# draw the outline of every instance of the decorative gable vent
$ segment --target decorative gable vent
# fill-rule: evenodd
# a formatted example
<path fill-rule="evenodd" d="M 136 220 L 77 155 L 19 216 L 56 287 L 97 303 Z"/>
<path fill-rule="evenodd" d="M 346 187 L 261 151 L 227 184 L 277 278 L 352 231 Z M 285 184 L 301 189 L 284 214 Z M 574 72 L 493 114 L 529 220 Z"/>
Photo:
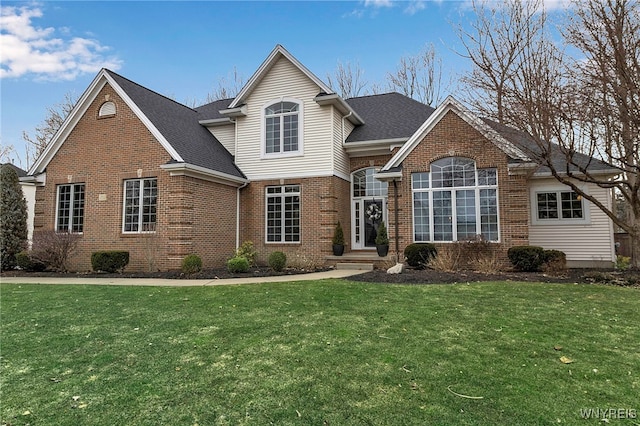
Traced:
<path fill-rule="evenodd" d="M 116 106 L 114 102 L 108 101 L 104 103 L 100 106 L 99 113 L 98 117 L 105 117 L 112 116 L 116 114 Z"/>

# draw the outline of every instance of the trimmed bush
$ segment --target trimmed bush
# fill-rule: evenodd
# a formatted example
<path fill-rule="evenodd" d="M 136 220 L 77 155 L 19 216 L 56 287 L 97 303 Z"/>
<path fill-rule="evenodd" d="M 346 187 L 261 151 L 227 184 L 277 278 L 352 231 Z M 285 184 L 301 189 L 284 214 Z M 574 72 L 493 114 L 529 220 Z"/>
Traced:
<path fill-rule="evenodd" d="M 274 251 L 276 252 L 271 253 L 268 259 L 268 263 L 271 268 L 275 271 L 280 272 L 285 269 L 286 263 L 286 256 L 283 252 L 279 251 Z"/>
<path fill-rule="evenodd" d="M 111 273 L 123 270 L 129 262 L 129 251 L 99 251 L 92 253 L 91 260 L 92 268 L 95 272 L 100 271 Z"/>
<path fill-rule="evenodd" d="M 249 262 L 246 257 L 242 256 L 235 256 L 227 261 L 227 268 L 229 272 L 234 273 L 242 273 L 247 272 L 250 268 Z"/>
<path fill-rule="evenodd" d="M 564 252 L 557 250 L 544 250 L 543 254 L 544 258 L 543 269 L 545 272 L 554 273 L 562 273 L 566 271 L 566 255 Z"/>
<path fill-rule="evenodd" d="M 18 267 L 23 270 L 30 272 L 40 272 L 46 270 L 46 265 L 38 260 L 32 258 L 31 253 L 27 251 L 22 251 L 16 255 L 16 262 Z"/>
<path fill-rule="evenodd" d="M 196 254 L 189 254 L 182 260 L 181 269 L 183 273 L 187 274 L 191 274 L 199 272 L 202 270 L 202 259 Z"/>
<path fill-rule="evenodd" d="M 386 226 L 384 222 L 381 222 L 379 226 L 377 231 L 377 235 L 375 239 L 375 244 L 378 245 L 388 245 L 389 243 L 388 235 Z"/>
<path fill-rule="evenodd" d="M 333 245 L 345 245 L 344 234 L 340 221 L 338 221 L 335 228 L 333 237 L 332 242 Z"/>
<path fill-rule="evenodd" d="M 404 256 L 406 259 L 408 265 L 415 268 L 424 269 L 431 259 L 435 258 L 437 254 L 437 250 L 434 244 L 426 243 L 414 243 L 407 246 L 404 250 Z"/>
<path fill-rule="evenodd" d="M 255 265 L 255 259 L 257 255 L 254 245 L 252 241 L 244 241 L 240 247 L 236 249 L 235 257 L 242 257 L 246 258 L 248 262 L 250 267 Z"/>
<path fill-rule="evenodd" d="M 533 272 L 538 271 L 545 261 L 544 250 L 542 247 L 536 246 L 514 246 L 508 250 L 507 255 L 510 261 L 517 270 L 525 272 Z"/>

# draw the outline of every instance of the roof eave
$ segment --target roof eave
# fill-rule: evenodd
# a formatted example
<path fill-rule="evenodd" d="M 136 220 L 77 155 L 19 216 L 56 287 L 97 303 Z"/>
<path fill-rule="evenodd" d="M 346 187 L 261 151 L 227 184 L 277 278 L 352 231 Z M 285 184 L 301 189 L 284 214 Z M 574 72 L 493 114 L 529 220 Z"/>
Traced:
<path fill-rule="evenodd" d="M 332 105 L 337 108 L 340 113 L 346 116 L 346 117 L 352 124 L 357 125 L 361 125 L 365 123 L 363 119 L 357 113 L 342 97 L 335 93 L 329 94 L 323 94 L 318 95 L 313 99 L 317 104 L 321 106 L 328 105 Z"/>
<path fill-rule="evenodd" d="M 188 163 L 180 162 L 172 162 L 160 166 L 160 168 L 169 172 L 170 176 L 187 176 L 231 186 L 238 187 L 242 186 L 248 183 L 248 179 L 236 176 Z"/>
<path fill-rule="evenodd" d="M 225 117 L 223 118 L 213 119 L 199 120 L 199 124 L 206 127 L 215 127 L 222 126 L 230 124 L 234 123 L 233 122 L 230 117 Z"/>

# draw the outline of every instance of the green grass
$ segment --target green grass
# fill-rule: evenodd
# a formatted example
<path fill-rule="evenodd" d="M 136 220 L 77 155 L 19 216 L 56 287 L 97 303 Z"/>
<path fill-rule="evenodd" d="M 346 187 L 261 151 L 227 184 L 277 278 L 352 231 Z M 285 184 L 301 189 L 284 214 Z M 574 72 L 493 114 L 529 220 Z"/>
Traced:
<path fill-rule="evenodd" d="M 4 425 L 131 425 L 294 424 L 333 425 L 602 424 L 601 419 L 582 420 L 579 410 L 591 408 L 622 408 L 640 413 L 640 292 L 636 289 L 589 285 L 490 283 L 465 285 L 391 286 L 333 280 L 241 286 L 176 288 L 148 287 L 1 285 L 0 417 Z M 618 424 L 640 424 L 640 419 L 626 419 Z M 568 365 L 559 361 L 562 355 L 574 361 Z M 483 399 L 463 398 L 455 393 Z"/>

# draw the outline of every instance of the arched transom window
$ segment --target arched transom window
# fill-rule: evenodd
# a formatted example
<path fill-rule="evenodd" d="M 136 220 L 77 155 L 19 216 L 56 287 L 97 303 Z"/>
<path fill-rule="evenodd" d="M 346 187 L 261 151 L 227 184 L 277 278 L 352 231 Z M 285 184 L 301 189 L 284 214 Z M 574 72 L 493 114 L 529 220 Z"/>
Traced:
<path fill-rule="evenodd" d="M 293 101 L 279 101 L 269 105 L 264 109 L 265 137 L 264 153 L 268 155 L 291 153 L 297 153 L 301 151 L 301 118 L 300 116 L 301 104 Z"/>
<path fill-rule="evenodd" d="M 374 178 L 376 170 L 375 168 L 367 168 L 354 172 L 352 180 L 353 184 L 352 188 L 353 190 L 353 198 L 362 197 L 387 197 L 388 185 L 386 182 L 380 181 Z"/>
<path fill-rule="evenodd" d="M 489 241 L 499 241 L 498 217 L 497 172 L 496 168 L 477 169 L 474 160 L 461 157 L 447 157 L 431 163 L 430 172 L 412 173 L 413 212 L 414 220 L 414 241 L 419 242 L 450 241 L 460 241 L 474 238 L 478 235 Z"/>

